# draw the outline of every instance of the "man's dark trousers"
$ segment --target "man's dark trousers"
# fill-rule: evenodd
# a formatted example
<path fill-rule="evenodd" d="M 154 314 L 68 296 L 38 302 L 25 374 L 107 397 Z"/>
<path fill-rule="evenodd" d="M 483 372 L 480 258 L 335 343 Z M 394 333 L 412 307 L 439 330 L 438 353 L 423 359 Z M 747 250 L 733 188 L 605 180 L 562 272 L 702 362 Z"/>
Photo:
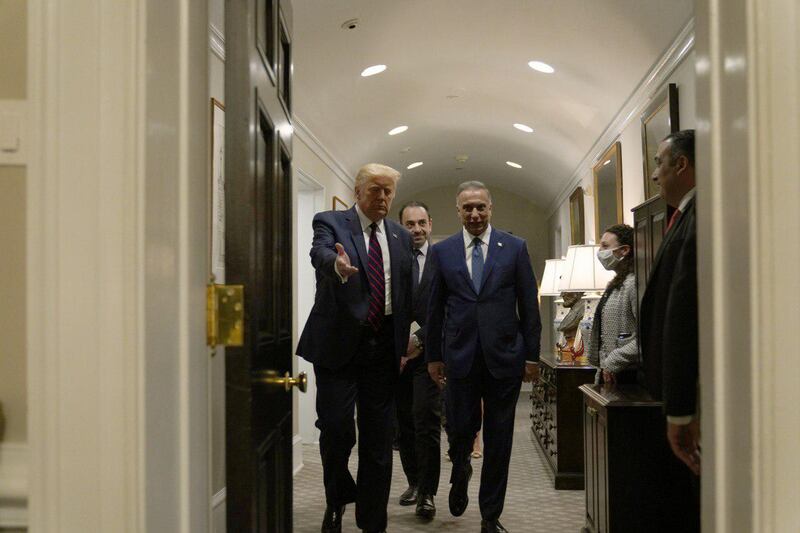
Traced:
<path fill-rule="evenodd" d="M 396 401 L 400 432 L 399 436 L 400 456 L 404 472 L 409 484 L 418 486 L 419 494 L 436 495 L 439 483 L 441 462 L 440 438 L 441 432 L 441 393 L 429 374 L 423 356 L 410 361 L 399 378 Z"/>
<path fill-rule="evenodd" d="M 379 531 L 386 528 L 387 520 L 386 512 L 390 489 L 392 468 L 393 412 L 394 392 L 397 379 L 397 364 L 393 349 L 394 335 L 391 317 L 387 317 L 378 333 L 374 332 L 370 326 L 364 326 L 362 345 L 353 359 L 344 367 L 334 370 L 315 365 L 317 392 L 316 404 L 318 416 L 316 425 L 320 430 L 320 451 L 322 460 L 327 503 L 336 507 L 356 501 L 356 522 L 359 528 L 368 531 Z M 357 405 L 359 442 L 358 490 L 348 467 L 349 456 L 356 441 L 354 410 Z"/>
<path fill-rule="evenodd" d="M 484 520 L 496 520 L 502 514 L 508 478 L 508 471 L 512 448 L 515 412 L 522 381 L 521 376 L 498 379 L 492 376 L 486 366 L 483 355 L 480 351 L 475 357 L 471 371 L 463 378 L 448 378 L 445 394 L 448 432 L 450 441 L 450 456 L 453 463 L 451 482 L 459 481 L 465 474 L 464 470 L 469 463 L 474 440 L 481 427 L 481 399 L 483 399 L 483 428 L 484 454 L 479 497 L 481 516 Z"/>

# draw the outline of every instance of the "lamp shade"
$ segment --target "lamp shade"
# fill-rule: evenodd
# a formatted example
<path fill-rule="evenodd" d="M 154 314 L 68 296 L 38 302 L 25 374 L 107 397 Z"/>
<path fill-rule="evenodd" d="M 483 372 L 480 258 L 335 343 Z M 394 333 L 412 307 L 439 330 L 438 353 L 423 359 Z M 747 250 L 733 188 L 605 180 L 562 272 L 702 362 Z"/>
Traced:
<path fill-rule="evenodd" d="M 543 296 L 557 296 L 560 294 L 558 287 L 563 268 L 565 261 L 564 259 L 548 259 L 546 262 L 545 269 L 542 278 L 539 294 Z"/>
<path fill-rule="evenodd" d="M 558 288 L 559 292 L 603 291 L 615 275 L 614 271 L 606 270 L 597 259 L 596 255 L 599 245 L 573 245 L 568 248 L 567 254 Z"/>

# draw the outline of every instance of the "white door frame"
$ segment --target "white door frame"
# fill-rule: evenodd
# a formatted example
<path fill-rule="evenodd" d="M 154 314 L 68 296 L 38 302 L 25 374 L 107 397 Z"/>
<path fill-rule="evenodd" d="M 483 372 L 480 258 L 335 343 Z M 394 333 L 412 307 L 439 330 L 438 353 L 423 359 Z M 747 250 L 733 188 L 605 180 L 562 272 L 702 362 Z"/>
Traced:
<path fill-rule="evenodd" d="M 209 529 L 207 354 L 204 344 L 208 108 L 207 55 L 207 7 L 205 2 L 146 0 L 89 0 L 66 3 L 53 0 L 29 0 L 29 85 L 31 144 L 28 178 L 27 259 L 28 387 L 30 461 L 29 514 L 30 532 L 145 531 L 201 532 Z"/>
<path fill-rule="evenodd" d="M 796 453 L 800 436 L 800 358 L 796 357 L 800 283 L 797 273 L 800 260 L 800 60 L 800 6 L 796 0 L 699 0 L 696 6 L 698 98 L 698 273 L 699 277 L 702 429 L 704 454 L 703 475 L 703 532 L 765 532 L 796 531 L 800 520 L 800 454 Z"/>
<path fill-rule="evenodd" d="M 296 227 L 294 248 L 295 256 L 295 310 L 294 321 L 296 330 L 295 345 L 305 324 L 314 296 L 314 287 L 316 282 L 308 254 L 311 244 L 309 230 L 313 214 L 325 210 L 325 187 L 310 174 L 299 167 L 295 167 L 295 222 Z M 299 397 L 295 406 L 298 423 L 297 432 L 302 438 L 301 442 L 306 444 L 318 442 L 319 431 L 313 426 L 316 416 L 315 402 L 316 394 L 315 378 L 312 365 L 297 356 L 295 372 L 304 371 L 308 376 L 308 388 L 306 393 Z M 301 196 L 311 201 L 310 209 L 311 213 L 301 212 Z M 309 298 L 302 299 L 303 288 L 312 287 Z M 298 449 L 296 454 L 302 451 Z"/>

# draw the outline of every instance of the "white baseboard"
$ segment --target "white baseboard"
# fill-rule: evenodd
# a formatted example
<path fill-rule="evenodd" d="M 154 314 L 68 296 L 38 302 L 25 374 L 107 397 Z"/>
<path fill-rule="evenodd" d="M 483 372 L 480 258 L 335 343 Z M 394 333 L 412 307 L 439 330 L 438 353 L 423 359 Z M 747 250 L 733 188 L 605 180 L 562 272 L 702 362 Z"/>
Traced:
<path fill-rule="evenodd" d="M 27 527 L 28 521 L 27 503 L 28 499 L 28 470 L 29 456 L 27 443 L 6 443 L 0 445 L 0 527 Z"/>
<path fill-rule="evenodd" d="M 293 460 L 293 476 L 296 476 L 298 472 L 302 469 L 303 465 L 302 450 L 302 437 L 298 434 L 293 437 L 293 454 L 292 452 Z"/>

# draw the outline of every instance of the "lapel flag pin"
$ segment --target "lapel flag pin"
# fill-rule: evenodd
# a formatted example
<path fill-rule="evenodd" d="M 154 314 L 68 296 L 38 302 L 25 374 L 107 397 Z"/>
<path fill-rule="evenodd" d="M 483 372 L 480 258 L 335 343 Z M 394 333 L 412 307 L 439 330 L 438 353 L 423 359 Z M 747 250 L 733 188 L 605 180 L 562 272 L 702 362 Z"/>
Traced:
<path fill-rule="evenodd" d="M 396 239 L 398 238 L 396 233 L 392 233 L 392 236 Z"/>
<path fill-rule="evenodd" d="M 497 244 L 500 248 L 501 246 L 502 248 L 503 244 L 502 242 L 498 242 Z"/>

